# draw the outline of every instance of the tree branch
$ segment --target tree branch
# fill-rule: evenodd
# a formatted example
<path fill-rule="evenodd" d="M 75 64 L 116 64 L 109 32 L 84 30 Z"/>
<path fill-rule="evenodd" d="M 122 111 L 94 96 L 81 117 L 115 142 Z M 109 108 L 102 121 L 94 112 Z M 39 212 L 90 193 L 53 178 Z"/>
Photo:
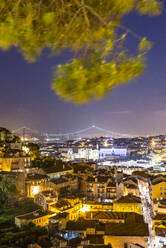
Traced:
<path fill-rule="evenodd" d="M 84 15 L 85 21 L 89 29 L 90 25 L 89 18 L 88 18 L 85 6 L 84 1 L 85 0 L 82 0 L 83 13 Z"/>
<path fill-rule="evenodd" d="M 140 40 L 143 38 L 137 34 L 133 31 L 127 27 L 120 24 L 117 24 L 113 23 L 109 25 L 125 30 L 128 34 L 129 33 L 132 34 L 135 38 Z"/>
<path fill-rule="evenodd" d="M 87 5 L 84 5 L 84 7 L 88 9 L 94 16 L 96 16 L 103 25 L 106 25 L 106 23 L 104 19 L 91 7 Z"/>

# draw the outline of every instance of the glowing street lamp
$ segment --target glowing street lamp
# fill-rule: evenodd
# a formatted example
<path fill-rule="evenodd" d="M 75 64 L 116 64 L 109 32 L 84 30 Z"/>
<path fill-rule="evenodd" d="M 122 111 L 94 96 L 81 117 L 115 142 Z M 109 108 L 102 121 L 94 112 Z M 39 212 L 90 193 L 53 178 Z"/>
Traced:
<path fill-rule="evenodd" d="M 38 186 L 33 186 L 32 193 L 33 191 L 33 195 L 35 195 L 39 193 L 40 191 L 40 187 Z"/>
<path fill-rule="evenodd" d="M 24 151 L 27 153 L 29 153 L 29 148 L 25 146 L 23 146 L 22 149 Z"/>
<path fill-rule="evenodd" d="M 90 207 L 88 205 L 84 205 L 84 207 L 83 207 L 79 210 L 83 213 L 90 211 Z"/>

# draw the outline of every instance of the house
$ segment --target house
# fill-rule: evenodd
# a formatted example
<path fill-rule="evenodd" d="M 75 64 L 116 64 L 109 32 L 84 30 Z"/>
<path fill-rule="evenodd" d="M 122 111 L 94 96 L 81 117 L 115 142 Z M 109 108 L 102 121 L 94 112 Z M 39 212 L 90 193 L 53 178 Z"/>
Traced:
<path fill-rule="evenodd" d="M 129 194 L 135 195 L 135 196 L 139 197 L 140 194 L 139 191 L 137 179 L 134 177 L 128 177 L 117 185 L 117 197 L 118 199 L 123 196 L 125 196 Z"/>
<path fill-rule="evenodd" d="M 141 198 L 137 197 L 133 195 L 126 195 L 128 196 L 124 196 L 119 199 L 114 201 L 113 206 L 113 211 L 118 212 L 135 212 L 139 214 L 142 214 L 142 209 Z"/>
<path fill-rule="evenodd" d="M 161 214 L 160 213 L 156 214 L 153 218 L 153 226 L 154 232 L 156 228 L 166 228 L 166 214 Z"/>
<path fill-rule="evenodd" d="M 26 168 L 29 168 L 31 165 L 31 158 L 28 156 L 10 156 L 6 157 L 1 157 L 0 160 L 0 171 L 22 171 Z"/>
<path fill-rule="evenodd" d="M 116 183 L 114 183 L 110 177 L 106 176 L 102 176 L 96 175 L 98 176 L 94 176 L 88 177 L 86 181 L 85 180 L 86 186 L 86 193 L 87 199 L 95 199 L 99 201 L 109 201 L 113 202 L 113 201 L 116 196 Z"/>
<path fill-rule="evenodd" d="M 65 175 L 58 177 L 60 178 L 52 178 L 50 181 L 51 187 L 54 189 L 58 192 L 58 195 L 62 195 L 67 193 L 68 192 L 77 191 L 78 187 L 78 178 L 75 176 L 71 174 L 67 174 L 69 175 Z"/>
<path fill-rule="evenodd" d="M 53 217 L 53 213 L 49 212 L 51 213 L 45 212 L 43 211 L 39 209 L 40 210 L 38 210 L 28 213 L 21 215 L 15 217 L 15 224 L 19 227 L 23 227 L 21 226 L 28 225 L 29 223 L 33 223 L 37 226 L 44 226 L 48 225 L 49 221 L 49 219 L 52 215 Z"/>
<path fill-rule="evenodd" d="M 132 212 L 114 212 L 102 211 L 98 211 L 96 212 L 87 212 L 85 216 L 86 219 L 97 220 L 104 223 L 129 223 L 127 222 L 136 223 L 140 223 L 144 222 L 143 220 L 143 216 L 139 214 Z"/>
<path fill-rule="evenodd" d="M 132 223 L 110 223 L 106 224 L 105 229 L 104 240 L 104 244 L 106 245 L 111 244 L 112 248 L 124 248 L 132 247 L 131 245 L 135 244 L 139 245 L 143 247 L 147 247 L 148 245 L 149 232 L 148 229 L 148 224 L 144 223 L 140 223 L 134 224 L 134 222 Z"/>
<path fill-rule="evenodd" d="M 111 245 L 112 248 L 118 248 L 131 247 L 135 248 L 142 247 L 147 247 L 148 243 L 149 232 L 148 229 L 148 224 L 146 224 L 142 221 L 138 222 L 133 222 L 131 221 L 123 223 L 101 223 L 100 221 L 96 220 L 85 220 L 81 218 L 77 222 L 71 221 L 68 222 L 66 227 L 66 231 L 70 232 L 74 231 L 78 233 L 82 233 L 84 236 L 88 241 L 88 245 L 86 244 L 79 247 L 103 247 Z"/>
<path fill-rule="evenodd" d="M 157 177 L 151 180 L 151 191 L 152 199 L 155 200 L 159 200 L 165 198 L 166 198 L 166 177 L 162 176 L 157 176 Z"/>
<path fill-rule="evenodd" d="M 27 197 L 34 198 L 35 195 L 43 191 L 50 190 L 51 188 L 50 184 L 50 180 L 48 176 L 46 175 L 31 173 L 29 174 L 27 174 L 25 180 L 25 193 Z"/>
<path fill-rule="evenodd" d="M 58 200 L 58 195 L 56 191 L 52 190 L 46 190 L 48 191 L 43 191 L 39 193 L 34 196 L 34 202 L 38 204 L 38 205 L 43 207 L 44 210 L 48 210 L 49 206 L 50 205 L 55 204 Z"/>
<path fill-rule="evenodd" d="M 40 169 L 39 172 L 40 173 L 48 175 L 51 178 L 49 179 L 60 178 L 62 176 L 70 174 L 74 173 L 73 172 L 73 170 L 71 166 L 67 164 L 58 164 L 60 165 L 55 165 L 51 167 L 48 167 Z"/>

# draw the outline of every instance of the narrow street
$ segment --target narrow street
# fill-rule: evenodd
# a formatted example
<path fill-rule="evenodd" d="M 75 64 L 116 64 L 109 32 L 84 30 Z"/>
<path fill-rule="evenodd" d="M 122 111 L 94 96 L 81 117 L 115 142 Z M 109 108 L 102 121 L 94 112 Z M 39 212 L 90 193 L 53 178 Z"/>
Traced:
<path fill-rule="evenodd" d="M 154 232 L 152 228 L 153 224 L 152 216 L 153 214 L 153 210 L 151 204 L 151 200 L 150 196 L 149 187 L 146 187 L 139 183 L 139 187 L 140 195 L 142 203 L 142 209 L 145 223 L 148 223 L 149 231 L 149 237 L 148 248 L 155 248 Z"/>

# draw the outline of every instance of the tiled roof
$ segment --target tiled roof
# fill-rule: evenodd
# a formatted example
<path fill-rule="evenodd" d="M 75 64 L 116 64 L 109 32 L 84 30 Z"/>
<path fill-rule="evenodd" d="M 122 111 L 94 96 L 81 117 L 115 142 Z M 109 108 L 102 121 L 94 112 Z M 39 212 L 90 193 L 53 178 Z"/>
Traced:
<path fill-rule="evenodd" d="M 155 215 L 153 219 L 156 220 L 165 220 L 166 222 L 166 214 L 157 214 L 156 217 Z"/>
<path fill-rule="evenodd" d="M 26 180 L 39 180 L 44 179 L 48 179 L 50 178 L 46 175 L 38 174 L 27 174 L 27 176 Z"/>
<path fill-rule="evenodd" d="M 104 240 L 103 235 L 88 235 L 86 236 L 87 238 L 90 242 L 90 244 L 103 245 L 104 245 Z"/>
<path fill-rule="evenodd" d="M 135 195 L 125 195 L 127 196 L 123 196 L 119 199 L 114 202 L 116 203 L 141 203 L 141 198 L 139 197 L 133 196 Z"/>
<path fill-rule="evenodd" d="M 116 236 L 149 236 L 148 225 L 149 224 L 142 223 L 138 223 L 135 225 L 132 223 L 109 223 L 105 225 L 105 235 Z"/>
<path fill-rule="evenodd" d="M 86 217 L 88 218 L 92 218 L 98 220 L 103 220 L 101 219 L 106 220 L 107 218 L 107 220 L 111 219 L 109 220 L 120 220 L 122 219 L 126 221 L 127 222 L 132 222 L 137 223 L 137 222 L 141 223 L 139 222 L 144 222 L 143 220 L 143 216 L 133 212 L 111 212 L 99 211 L 97 212 L 87 212 Z"/>
<path fill-rule="evenodd" d="M 63 165 L 56 165 L 51 167 L 43 168 L 44 172 L 48 174 L 51 173 L 56 173 L 66 171 L 71 171 L 72 170 L 71 166 L 70 166 L 66 164 L 61 164 Z"/>
<path fill-rule="evenodd" d="M 80 231 L 78 230 L 82 231 L 87 229 L 88 228 L 94 228 L 98 230 L 104 230 L 104 224 L 97 222 L 99 221 L 93 220 L 87 220 L 83 219 L 79 219 L 76 221 L 69 221 L 67 224 L 66 230 L 67 228 L 67 230 L 71 230 L 75 231 L 73 230 Z"/>
<path fill-rule="evenodd" d="M 43 211 L 39 209 L 40 210 L 38 210 L 21 215 L 15 217 L 18 218 L 22 220 L 31 220 L 35 219 L 48 215 L 48 213 L 44 212 Z"/>

